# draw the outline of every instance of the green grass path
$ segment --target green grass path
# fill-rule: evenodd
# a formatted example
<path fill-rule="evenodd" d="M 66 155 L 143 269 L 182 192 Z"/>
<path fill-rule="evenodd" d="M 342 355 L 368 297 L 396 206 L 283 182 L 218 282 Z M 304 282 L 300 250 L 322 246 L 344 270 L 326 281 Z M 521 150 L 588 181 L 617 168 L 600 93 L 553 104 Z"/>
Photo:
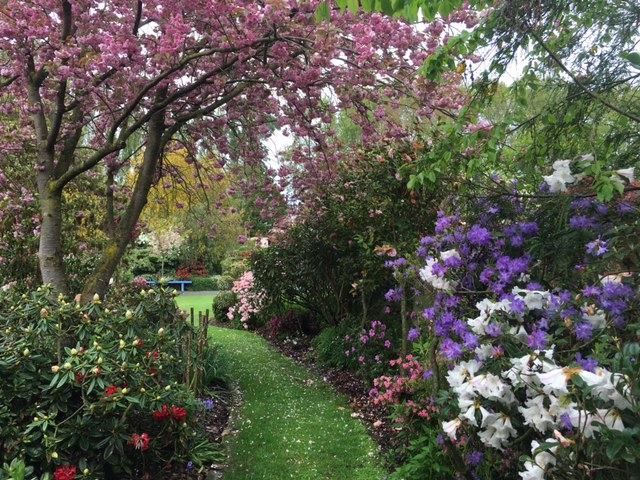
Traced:
<path fill-rule="evenodd" d="M 303 367 L 276 351 L 262 338 L 250 332 L 211 327 L 211 342 L 219 346 L 221 355 L 232 379 L 237 383 L 243 397 L 233 428 L 239 432 L 229 437 L 230 464 L 223 480 L 378 480 L 386 475 L 377 460 L 377 448 L 361 423 L 353 418 L 345 398 L 338 395 L 327 385 Z"/>

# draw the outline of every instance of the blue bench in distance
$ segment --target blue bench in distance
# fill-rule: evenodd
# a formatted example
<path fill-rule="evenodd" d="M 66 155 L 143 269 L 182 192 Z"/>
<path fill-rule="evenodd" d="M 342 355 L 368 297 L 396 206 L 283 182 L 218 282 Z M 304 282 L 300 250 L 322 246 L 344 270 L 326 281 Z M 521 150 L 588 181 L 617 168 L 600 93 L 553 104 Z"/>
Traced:
<path fill-rule="evenodd" d="M 192 284 L 192 281 L 184 280 L 171 280 L 166 282 L 168 286 L 179 286 L 181 292 L 185 292 L 186 288 L 184 287 Z M 148 284 L 153 286 L 158 284 L 156 283 L 159 283 L 155 280 L 151 280 L 147 279 Z"/>

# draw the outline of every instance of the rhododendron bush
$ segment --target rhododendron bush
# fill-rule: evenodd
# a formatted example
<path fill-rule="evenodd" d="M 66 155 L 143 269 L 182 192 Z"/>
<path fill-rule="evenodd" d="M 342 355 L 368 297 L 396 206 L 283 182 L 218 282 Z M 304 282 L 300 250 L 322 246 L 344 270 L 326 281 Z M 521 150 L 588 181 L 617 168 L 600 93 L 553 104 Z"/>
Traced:
<path fill-rule="evenodd" d="M 192 328 L 177 310 L 172 292 L 162 289 L 113 292 L 114 298 L 103 303 L 98 297 L 85 306 L 54 295 L 49 287 L 43 287 L 27 295 L 21 295 L 10 288 L 0 292 L 0 464 L 23 461 L 38 478 L 70 479 L 77 478 L 163 478 L 162 470 L 177 462 L 181 467 L 191 460 L 201 462 L 193 457 L 196 446 L 207 440 L 197 417 L 203 407 L 185 383 L 186 367 L 200 361 L 187 340 Z"/>
<path fill-rule="evenodd" d="M 255 285 L 254 276 L 252 271 L 246 271 L 239 279 L 233 283 L 232 292 L 236 294 L 237 298 L 237 303 L 229 308 L 227 315 L 229 320 L 238 319 L 243 327 L 243 328 L 248 329 L 250 325 L 250 321 L 256 317 L 260 312 L 263 306 L 265 296 L 264 292 Z"/>
<path fill-rule="evenodd" d="M 371 394 L 376 402 L 397 404 L 406 407 L 400 418 L 416 413 L 430 420 L 431 427 L 441 431 L 438 441 L 459 474 L 483 478 L 626 478 L 632 476 L 635 462 L 640 458 L 640 333 L 637 242 L 640 231 L 637 193 L 631 191 L 606 204 L 597 200 L 593 194 L 559 194 L 521 195 L 514 184 L 494 179 L 505 186 L 503 196 L 474 198 L 461 203 L 457 211 L 439 212 L 433 234 L 422 238 L 416 256 L 410 261 L 396 262 L 413 280 L 412 302 L 420 317 L 409 334 L 416 355 L 392 362 L 406 373 L 376 379 Z M 545 178 L 557 192 L 569 180 L 569 164 L 554 164 L 555 173 Z M 553 264 L 571 261 L 571 269 L 559 275 Z M 570 250 L 561 248 L 563 235 L 572 239 Z M 569 213 L 560 223 L 556 217 L 563 212 Z"/>

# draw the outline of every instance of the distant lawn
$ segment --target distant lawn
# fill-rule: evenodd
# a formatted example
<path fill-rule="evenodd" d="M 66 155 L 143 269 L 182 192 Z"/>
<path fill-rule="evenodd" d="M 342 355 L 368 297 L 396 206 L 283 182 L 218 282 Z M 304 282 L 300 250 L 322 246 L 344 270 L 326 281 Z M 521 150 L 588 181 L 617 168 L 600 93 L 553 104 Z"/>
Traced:
<path fill-rule="evenodd" d="M 198 319 L 198 312 L 206 313 L 207 308 L 212 315 L 212 306 L 215 296 L 210 293 L 202 293 L 194 292 L 185 295 L 184 293 L 176 298 L 176 302 L 179 308 L 188 312 L 190 311 L 190 308 L 194 308 L 195 318 Z"/>
<path fill-rule="evenodd" d="M 228 439 L 230 455 L 228 469 L 223 476 L 225 480 L 377 480 L 387 477 L 378 460 L 378 448 L 360 421 L 352 416 L 346 397 L 338 394 L 318 377 L 300 365 L 276 351 L 262 338 L 250 332 L 212 327 L 210 331 L 211 343 L 219 346 L 219 351 L 231 377 L 237 384 L 241 392 L 242 399 L 233 428 L 239 432 Z"/>

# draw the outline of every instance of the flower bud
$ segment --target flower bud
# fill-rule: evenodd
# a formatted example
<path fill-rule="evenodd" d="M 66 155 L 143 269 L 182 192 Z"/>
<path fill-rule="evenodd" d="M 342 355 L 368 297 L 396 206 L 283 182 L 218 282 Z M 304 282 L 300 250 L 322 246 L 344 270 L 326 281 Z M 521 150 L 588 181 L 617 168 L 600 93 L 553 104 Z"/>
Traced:
<path fill-rule="evenodd" d="M 146 391 L 147 390 L 143 387 L 141 387 L 140 390 L 141 393 L 145 393 Z"/>
<path fill-rule="evenodd" d="M 47 318 L 49 315 L 49 313 L 47 309 L 43 307 L 40 311 L 40 316 L 43 318 Z"/>
<path fill-rule="evenodd" d="M 93 297 L 93 302 L 97 302 L 100 301 L 100 297 L 96 292 Z"/>
<path fill-rule="evenodd" d="M 25 357 L 30 355 L 30 350 L 27 348 L 25 348 L 22 353 L 23 353 L 23 357 L 24 355 Z"/>
<path fill-rule="evenodd" d="M 78 350 L 76 348 L 72 348 L 71 351 L 70 350 L 72 356 L 74 356 L 78 354 Z"/>
<path fill-rule="evenodd" d="M 60 368 L 60 367 L 61 366 L 55 365 L 51 367 L 51 370 L 54 374 L 59 372 Z"/>
<path fill-rule="evenodd" d="M 165 388 L 166 391 L 169 391 L 171 389 L 171 385 L 167 385 Z"/>
<path fill-rule="evenodd" d="M 103 363 L 103 358 L 101 357 L 100 356 L 97 360 L 97 364 L 99 364 L 99 365 Z"/>
<path fill-rule="evenodd" d="M 71 370 L 72 366 L 72 364 L 68 362 L 66 362 L 63 366 L 63 368 L 67 370 Z"/>
<path fill-rule="evenodd" d="M 90 471 L 88 468 L 85 468 L 82 473 L 86 476 L 89 475 Z"/>
<path fill-rule="evenodd" d="M 125 394 L 127 394 L 129 391 L 129 389 L 125 387 L 125 388 L 122 389 L 122 393 Z"/>
<path fill-rule="evenodd" d="M 125 348 L 126 344 L 126 342 L 125 341 L 121 339 L 119 342 L 119 349 L 121 350 Z"/>
<path fill-rule="evenodd" d="M 132 319 L 133 318 L 133 314 L 131 310 L 127 310 L 125 314 L 125 318 L 128 320 Z"/>
<path fill-rule="evenodd" d="M 165 331 L 164 328 L 161 327 L 158 331 L 158 335 L 162 336 L 163 335 Z"/>
<path fill-rule="evenodd" d="M 53 452 L 51 455 L 51 458 L 54 459 L 58 459 L 59 457 L 59 456 L 57 452 Z"/>

